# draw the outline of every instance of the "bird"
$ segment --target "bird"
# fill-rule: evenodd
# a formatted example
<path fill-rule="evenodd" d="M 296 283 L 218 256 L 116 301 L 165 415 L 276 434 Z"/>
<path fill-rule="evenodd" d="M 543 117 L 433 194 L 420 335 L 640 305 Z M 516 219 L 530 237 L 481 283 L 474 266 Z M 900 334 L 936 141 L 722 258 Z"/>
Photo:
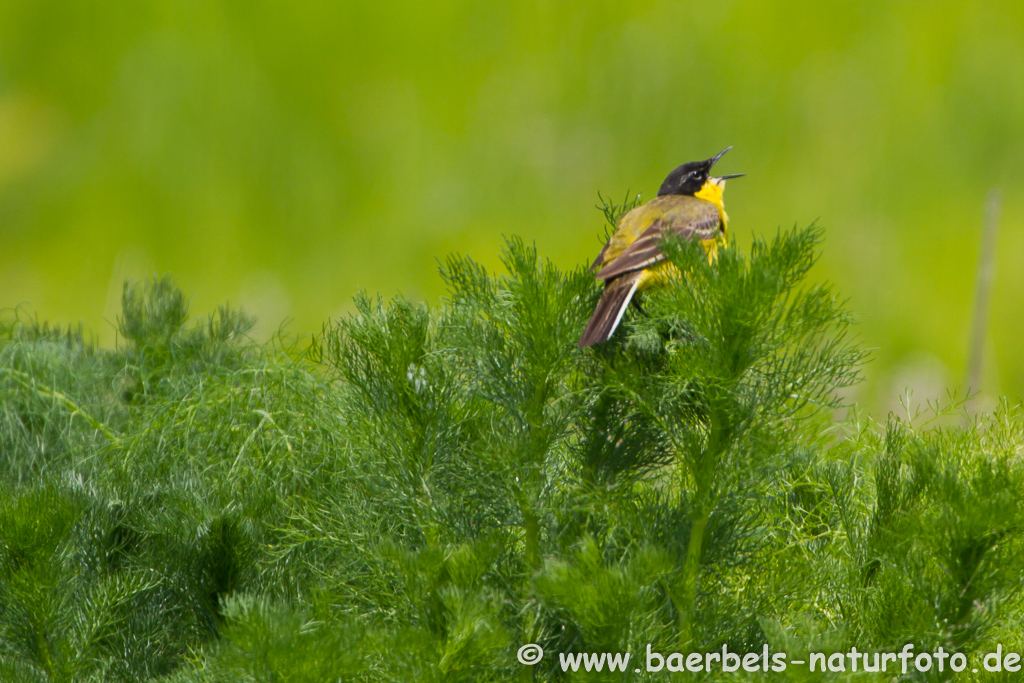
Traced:
<path fill-rule="evenodd" d="M 699 239 L 707 252 L 710 262 L 716 258 L 720 238 L 724 238 L 728 220 L 723 204 L 723 194 L 726 181 L 746 174 L 710 176 L 711 168 L 732 146 L 708 159 L 682 164 L 674 169 L 664 180 L 656 198 L 626 213 L 618 222 L 615 232 L 604 246 L 591 267 L 597 278 L 605 283 L 605 289 L 578 343 L 579 349 L 607 341 L 612 336 L 636 293 L 672 279 L 675 268 L 660 249 L 662 235 L 673 234 L 688 240 Z"/>

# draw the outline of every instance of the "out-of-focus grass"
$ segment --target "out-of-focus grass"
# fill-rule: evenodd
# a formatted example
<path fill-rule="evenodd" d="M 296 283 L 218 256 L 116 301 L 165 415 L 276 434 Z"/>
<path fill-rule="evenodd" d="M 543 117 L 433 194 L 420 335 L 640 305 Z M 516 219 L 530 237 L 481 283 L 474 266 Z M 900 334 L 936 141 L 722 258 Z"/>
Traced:
<path fill-rule="evenodd" d="M 987 392 L 1018 394 L 1024 387 L 1024 358 L 1016 350 L 1023 323 L 1016 304 L 1024 295 L 1021 159 L 1024 155 L 1024 9 L 1014 2 L 797 2 L 411 3 L 141 3 L 110 0 L 88 4 L 14 0 L 0 4 L 0 307 L 29 302 L 45 320 L 83 321 L 111 343 L 123 278 L 170 270 L 203 310 L 229 298 L 257 314 L 265 336 L 290 316 L 294 332 L 310 331 L 349 306 L 356 287 L 432 300 L 441 293 L 435 258 L 457 249 L 490 264 L 502 234 L 524 234 L 563 267 L 589 260 L 600 246 L 596 193 L 653 192 L 672 166 L 735 145 L 721 168 L 750 175 L 730 185 L 727 201 L 738 239 L 819 218 L 829 231 L 822 271 L 851 296 L 865 346 L 878 347 L 860 398 L 884 408 L 904 384 L 946 386 L 962 379 L 984 195 L 1001 185 L 1004 198 L 992 316 Z"/>

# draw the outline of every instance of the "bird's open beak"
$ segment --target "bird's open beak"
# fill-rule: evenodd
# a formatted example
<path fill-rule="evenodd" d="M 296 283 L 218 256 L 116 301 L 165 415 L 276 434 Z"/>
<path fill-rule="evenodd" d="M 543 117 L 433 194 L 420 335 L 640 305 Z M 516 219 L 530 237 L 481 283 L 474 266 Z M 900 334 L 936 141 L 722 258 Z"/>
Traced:
<path fill-rule="evenodd" d="M 732 149 L 732 146 L 729 146 L 713 157 L 708 161 L 710 161 L 709 168 L 713 166 L 723 155 Z"/>
<path fill-rule="evenodd" d="M 732 174 L 720 176 L 716 177 L 721 180 L 726 180 L 734 178 L 742 177 L 746 175 L 745 173 L 742 173 L 738 174 Z"/>

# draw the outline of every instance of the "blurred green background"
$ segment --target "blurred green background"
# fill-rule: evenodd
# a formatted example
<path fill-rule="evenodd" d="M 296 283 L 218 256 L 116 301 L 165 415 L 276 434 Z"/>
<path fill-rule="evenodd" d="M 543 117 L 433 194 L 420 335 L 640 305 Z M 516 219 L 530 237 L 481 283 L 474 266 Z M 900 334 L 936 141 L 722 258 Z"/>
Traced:
<path fill-rule="evenodd" d="M 858 315 L 863 345 L 877 349 L 856 398 L 875 409 L 889 409 L 904 386 L 935 397 L 964 379 L 984 202 L 990 188 L 1001 187 L 1003 197 L 984 390 L 1016 397 L 1024 391 L 1024 355 L 1017 350 L 1024 331 L 1024 201 L 1024 4 L 1017 2 L 461 2 L 183 2 L 1 0 L 0 5 L 0 308 L 26 304 L 43 320 L 85 323 L 104 344 L 112 344 L 123 278 L 172 271 L 199 314 L 227 300 L 259 315 L 264 338 L 286 320 L 293 335 L 318 331 L 323 320 L 346 311 L 356 288 L 434 302 L 442 292 L 435 259 L 459 250 L 493 267 L 504 234 L 521 234 L 563 268 L 589 262 L 600 248 L 601 214 L 593 208 L 599 191 L 621 199 L 629 189 L 650 198 L 673 166 L 735 146 L 718 169 L 750 175 L 729 184 L 727 206 L 741 246 L 753 235 L 818 220 L 829 229 L 818 277 L 832 279 Z"/>

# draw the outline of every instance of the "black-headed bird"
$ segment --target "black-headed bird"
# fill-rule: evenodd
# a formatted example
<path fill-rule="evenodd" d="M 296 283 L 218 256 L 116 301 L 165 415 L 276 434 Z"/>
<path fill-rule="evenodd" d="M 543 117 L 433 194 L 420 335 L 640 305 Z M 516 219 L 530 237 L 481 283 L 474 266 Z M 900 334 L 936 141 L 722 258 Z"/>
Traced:
<path fill-rule="evenodd" d="M 636 293 L 671 280 L 676 269 L 660 250 L 659 244 L 664 234 L 674 234 L 686 240 L 699 239 L 712 262 L 716 257 L 719 244 L 724 242 L 728 218 L 723 206 L 723 193 L 726 180 L 744 175 L 709 176 L 711 168 L 731 147 L 709 159 L 683 164 L 672 171 L 663 182 L 656 198 L 626 213 L 619 221 L 616 230 L 598 256 L 591 268 L 607 286 L 578 344 L 580 348 L 603 342 L 610 338 L 618 326 L 626 309 Z"/>

